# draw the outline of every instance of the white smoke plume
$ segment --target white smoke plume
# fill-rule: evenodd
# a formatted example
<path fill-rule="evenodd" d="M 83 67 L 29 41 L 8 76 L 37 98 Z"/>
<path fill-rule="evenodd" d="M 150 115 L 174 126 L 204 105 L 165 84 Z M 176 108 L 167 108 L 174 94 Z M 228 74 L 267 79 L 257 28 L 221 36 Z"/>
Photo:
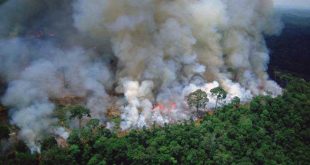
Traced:
<path fill-rule="evenodd" d="M 56 98 L 61 98 L 69 95 L 84 97 L 86 101 L 85 105 L 91 110 L 92 116 L 99 119 L 104 123 L 111 125 L 106 116 L 107 109 L 116 99 L 120 109 L 122 122 L 120 126 L 123 130 L 146 127 L 156 124 L 175 123 L 190 119 L 193 113 L 188 107 L 186 100 L 187 95 L 197 89 L 201 89 L 207 92 L 210 99 L 207 110 L 215 107 L 215 98 L 211 98 L 210 89 L 221 85 L 228 93 L 227 103 L 235 96 L 239 96 L 242 102 L 248 102 L 253 96 L 269 94 L 276 96 L 282 93 L 281 88 L 269 78 L 266 72 L 269 59 L 268 51 L 264 39 L 264 35 L 278 34 L 281 29 L 281 23 L 273 16 L 273 4 L 271 0 L 114 0 L 70 0 L 66 1 L 58 0 L 53 1 L 45 0 L 9 0 L 0 6 L 0 56 L 1 60 L 0 77 L 8 83 L 8 88 L 2 99 L 3 104 L 12 108 L 12 123 L 16 124 L 21 130 L 20 135 L 34 151 L 39 151 L 39 143 L 43 134 L 52 130 L 61 130 L 54 127 L 57 120 L 53 117 L 54 103 L 49 100 Z"/>

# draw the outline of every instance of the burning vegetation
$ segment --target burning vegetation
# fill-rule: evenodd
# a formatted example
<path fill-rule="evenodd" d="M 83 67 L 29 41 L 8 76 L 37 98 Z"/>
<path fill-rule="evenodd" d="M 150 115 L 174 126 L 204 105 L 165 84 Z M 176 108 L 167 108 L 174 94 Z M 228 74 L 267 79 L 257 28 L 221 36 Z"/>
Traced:
<path fill-rule="evenodd" d="M 274 97 L 281 95 L 283 91 L 274 81 L 270 80 L 266 71 L 269 58 L 269 51 L 265 44 L 264 35 L 278 34 L 281 30 L 281 23 L 274 14 L 271 0 L 179 0 L 175 1 L 161 0 L 53 0 L 7 0 L 0 5 L 0 76 L 7 85 L 1 97 L 1 103 L 10 109 L 10 123 L 19 127 L 18 138 L 23 140 L 33 152 L 40 152 L 40 143 L 46 134 L 56 134 L 66 139 L 69 133 L 67 129 L 71 130 L 86 124 L 89 120 L 98 119 L 100 124 L 112 130 L 116 129 L 126 132 L 132 129 L 151 128 L 154 124 L 161 126 L 171 123 L 181 123 L 202 116 L 207 112 L 229 103 L 237 96 L 241 104 L 248 102 L 257 95 L 270 95 Z M 79 106 L 78 110 L 89 110 L 86 116 L 78 114 L 67 119 L 71 112 L 65 108 Z M 190 95 L 198 90 L 202 96 Z"/>
<path fill-rule="evenodd" d="M 81 104 L 81 105 L 85 104 L 85 98 L 76 96 L 68 96 L 61 98 L 57 98 L 51 99 L 51 102 L 53 102 L 58 105 L 61 106 L 77 105 Z"/>

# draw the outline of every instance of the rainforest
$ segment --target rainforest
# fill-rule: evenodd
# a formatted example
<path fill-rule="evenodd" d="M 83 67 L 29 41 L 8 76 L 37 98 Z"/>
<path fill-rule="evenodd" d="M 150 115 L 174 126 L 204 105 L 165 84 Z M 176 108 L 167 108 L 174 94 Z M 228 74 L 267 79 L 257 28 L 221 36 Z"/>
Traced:
<path fill-rule="evenodd" d="M 108 164 L 307 164 L 310 160 L 310 132 L 309 128 L 310 92 L 310 4 L 303 0 L 296 0 L 295 4 L 277 0 L 88 0 L 0 0 L 0 164 L 52 165 L 61 164 L 103 165 Z"/>

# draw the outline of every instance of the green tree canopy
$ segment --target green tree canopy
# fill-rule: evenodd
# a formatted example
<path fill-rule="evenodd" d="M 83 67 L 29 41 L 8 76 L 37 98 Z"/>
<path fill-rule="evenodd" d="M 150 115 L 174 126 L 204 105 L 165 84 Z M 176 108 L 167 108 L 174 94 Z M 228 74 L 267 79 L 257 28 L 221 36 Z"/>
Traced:
<path fill-rule="evenodd" d="M 187 102 L 190 108 L 195 107 L 197 112 L 200 108 L 205 108 L 207 104 L 207 103 L 209 100 L 207 96 L 207 93 L 206 92 L 201 90 L 202 89 L 199 89 L 194 92 L 190 93 L 187 97 Z"/>
<path fill-rule="evenodd" d="M 225 99 L 227 97 L 227 93 L 223 88 L 219 86 L 219 87 L 214 88 L 210 90 L 210 91 L 212 95 L 212 96 L 216 96 L 216 102 L 215 109 L 217 108 L 218 102 L 219 101 Z"/>
<path fill-rule="evenodd" d="M 91 117 L 90 112 L 90 110 L 82 106 L 78 105 L 72 105 L 74 106 L 69 106 L 65 108 L 69 111 L 70 111 L 70 117 L 69 117 L 70 119 L 77 118 L 79 121 L 79 128 L 81 128 L 81 120 L 84 116 Z"/>
<path fill-rule="evenodd" d="M 241 101 L 239 97 L 235 96 L 237 97 L 235 97 L 231 100 L 231 104 L 234 106 L 238 106 L 237 107 L 239 106 Z"/>

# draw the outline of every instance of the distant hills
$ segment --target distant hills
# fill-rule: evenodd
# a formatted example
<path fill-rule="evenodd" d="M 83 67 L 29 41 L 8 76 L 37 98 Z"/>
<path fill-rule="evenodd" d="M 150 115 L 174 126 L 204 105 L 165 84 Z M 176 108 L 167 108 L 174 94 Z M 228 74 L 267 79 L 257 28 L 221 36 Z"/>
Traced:
<path fill-rule="evenodd" d="M 310 81 L 310 10 L 298 10 L 288 9 L 286 10 L 279 10 L 277 11 L 281 16 L 284 24 L 284 28 L 280 36 L 274 36 L 266 38 L 268 47 L 270 51 L 271 58 L 269 67 L 269 71 L 272 76 L 272 70 L 276 69 L 290 72 L 302 77 Z"/>
<path fill-rule="evenodd" d="M 280 9 L 276 12 L 282 16 L 282 20 L 286 25 L 288 24 L 292 25 L 296 25 L 304 27 L 305 26 L 309 27 L 310 25 L 310 10 L 306 10 L 288 9 Z"/>

